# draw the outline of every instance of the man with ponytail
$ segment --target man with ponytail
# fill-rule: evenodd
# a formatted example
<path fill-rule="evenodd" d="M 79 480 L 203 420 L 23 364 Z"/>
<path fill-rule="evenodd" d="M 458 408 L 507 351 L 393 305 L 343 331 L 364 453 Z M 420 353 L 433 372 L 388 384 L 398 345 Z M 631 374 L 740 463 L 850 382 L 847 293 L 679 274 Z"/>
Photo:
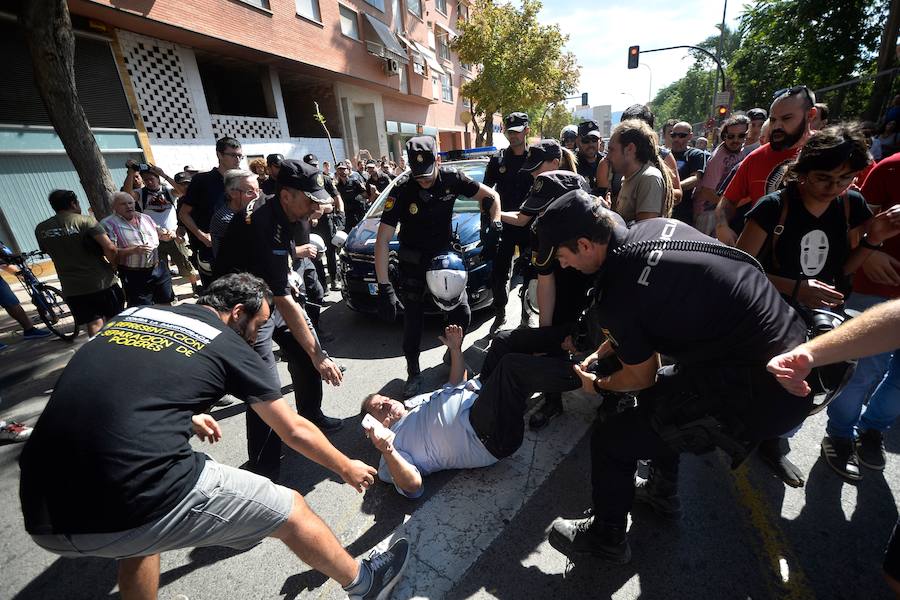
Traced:
<path fill-rule="evenodd" d="M 618 195 L 614 208 L 627 223 L 657 217 L 671 217 L 673 202 L 673 192 L 668 169 L 664 167 L 658 152 L 658 142 L 655 134 L 646 122 L 638 120 L 628 120 L 619 124 L 614 131 L 609 143 L 609 151 L 607 156 L 614 170 L 623 174 L 622 187 Z"/>

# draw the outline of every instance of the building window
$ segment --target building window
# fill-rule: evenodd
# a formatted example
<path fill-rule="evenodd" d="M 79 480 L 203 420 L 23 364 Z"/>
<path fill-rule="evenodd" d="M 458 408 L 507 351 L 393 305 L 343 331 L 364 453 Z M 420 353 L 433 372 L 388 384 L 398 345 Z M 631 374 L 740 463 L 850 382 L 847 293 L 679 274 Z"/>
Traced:
<path fill-rule="evenodd" d="M 435 0 L 435 6 L 438 11 L 447 16 L 447 0 Z"/>
<path fill-rule="evenodd" d="M 422 17 L 422 0 L 408 0 L 407 5 L 409 11 L 421 19 Z"/>
<path fill-rule="evenodd" d="M 383 12 L 384 12 L 385 9 L 384 0 L 366 0 L 366 1 L 369 5 L 373 6 Z"/>
<path fill-rule="evenodd" d="M 448 61 L 451 60 L 449 44 L 449 33 L 443 30 L 439 29 L 435 33 L 435 42 L 437 54 L 440 59 Z"/>
<path fill-rule="evenodd" d="M 453 93 L 451 79 L 450 75 L 446 74 L 440 74 L 441 92 L 441 97 L 443 101 L 448 102 L 453 102 Z"/>
<path fill-rule="evenodd" d="M 360 39 L 358 20 L 357 13 L 354 11 L 343 5 L 339 5 L 341 31 L 343 35 L 359 41 Z"/>
<path fill-rule="evenodd" d="M 435 76 L 432 77 L 433 98 L 436 100 L 440 99 L 441 95 L 441 82 L 439 78 Z"/>
<path fill-rule="evenodd" d="M 399 72 L 399 91 L 403 93 L 408 94 L 409 92 L 409 88 L 407 71 L 405 66 L 401 64 Z"/>
<path fill-rule="evenodd" d="M 239 0 L 242 2 L 249 5 L 266 10 L 270 10 L 269 1 L 267 0 Z"/>
<path fill-rule="evenodd" d="M 312 20 L 319 22 L 321 21 L 320 9 L 318 0 L 296 0 L 296 8 L 297 14 Z"/>
<path fill-rule="evenodd" d="M 468 21 L 469 15 L 469 10 L 467 5 L 462 2 L 457 2 L 457 8 L 458 20 Z"/>
<path fill-rule="evenodd" d="M 267 103 L 263 85 L 270 85 L 266 70 L 262 70 L 256 65 L 248 63 L 222 63 L 217 56 L 197 53 L 197 63 L 204 93 L 210 114 L 261 117 L 274 117 Z M 241 90 L 240 94 L 234 91 Z"/>
<path fill-rule="evenodd" d="M 424 64 L 416 63 L 414 61 L 413 66 L 414 73 L 419 74 L 417 75 L 424 76 L 425 74 L 425 68 Z"/>

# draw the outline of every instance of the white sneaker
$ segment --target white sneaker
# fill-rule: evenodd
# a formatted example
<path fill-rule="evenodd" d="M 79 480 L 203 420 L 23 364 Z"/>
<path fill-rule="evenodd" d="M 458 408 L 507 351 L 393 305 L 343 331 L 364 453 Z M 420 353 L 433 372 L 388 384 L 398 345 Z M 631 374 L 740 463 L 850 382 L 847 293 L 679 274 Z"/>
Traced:
<path fill-rule="evenodd" d="M 33 431 L 33 428 L 13 421 L 0 421 L 3 424 L 0 427 L 0 441 L 17 442 L 25 442 L 30 436 Z"/>

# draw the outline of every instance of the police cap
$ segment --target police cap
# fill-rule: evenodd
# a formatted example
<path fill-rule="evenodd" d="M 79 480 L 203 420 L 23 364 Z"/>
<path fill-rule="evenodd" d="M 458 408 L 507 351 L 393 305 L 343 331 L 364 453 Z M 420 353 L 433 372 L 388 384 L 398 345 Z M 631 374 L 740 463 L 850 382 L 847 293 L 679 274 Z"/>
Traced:
<path fill-rule="evenodd" d="M 552 202 L 543 214 L 537 217 L 534 226 L 539 242 L 534 262 L 538 265 L 544 265 L 554 258 L 558 244 L 582 237 L 589 237 L 594 222 L 599 216 L 614 214 L 604 208 L 598 199 L 583 190 L 579 189 L 567 192 Z M 615 224 L 620 221 L 613 218 Z"/>
<path fill-rule="evenodd" d="M 525 214 L 536 215 L 546 208 L 552 201 L 571 191 L 580 189 L 589 192 L 590 188 L 585 179 L 579 174 L 564 170 L 555 170 L 542 173 L 536 178 L 520 209 Z"/>
<path fill-rule="evenodd" d="M 419 136 L 411 138 L 407 143 L 406 148 L 410 167 L 413 177 L 424 177 L 429 176 L 433 173 L 436 160 L 435 145 L 435 141 L 433 137 L 429 136 Z"/>
<path fill-rule="evenodd" d="M 266 158 L 267 165 L 272 166 L 279 166 L 284 159 L 284 155 L 277 153 L 272 153 L 274 154 L 269 154 Z"/>
<path fill-rule="evenodd" d="M 306 192 L 311 199 L 319 203 L 331 203 L 331 197 L 324 189 L 324 177 L 317 167 L 298 160 L 283 160 L 280 165 L 280 169 L 277 178 L 278 185 Z"/>
<path fill-rule="evenodd" d="M 581 137 L 591 136 L 599 138 L 601 137 L 599 125 L 595 121 L 591 120 L 588 120 L 583 122 L 578 125 L 578 136 Z"/>
<path fill-rule="evenodd" d="M 318 166 L 319 160 L 317 156 L 313 153 L 309 153 L 304 156 L 302 160 L 306 163 L 314 166 Z"/>
<path fill-rule="evenodd" d="M 545 161 L 561 158 L 561 148 L 558 142 L 552 139 L 541 139 L 538 143 L 530 145 L 527 152 L 526 159 L 521 170 L 529 172 L 533 171 L 539 167 Z"/>
<path fill-rule="evenodd" d="M 504 119 L 504 126 L 507 131 L 521 132 L 527 127 L 529 126 L 529 118 L 527 114 L 522 112 L 514 112 L 507 115 Z"/>

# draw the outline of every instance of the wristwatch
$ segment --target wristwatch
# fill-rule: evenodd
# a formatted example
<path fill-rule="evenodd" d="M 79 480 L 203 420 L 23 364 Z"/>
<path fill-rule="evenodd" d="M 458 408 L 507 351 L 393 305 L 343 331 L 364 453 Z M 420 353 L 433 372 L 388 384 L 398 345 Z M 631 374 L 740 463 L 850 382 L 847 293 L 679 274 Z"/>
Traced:
<path fill-rule="evenodd" d="M 878 250 L 883 247 L 884 241 L 876 245 L 869 242 L 868 239 L 868 234 L 862 236 L 860 241 L 860 245 L 865 248 L 872 250 Z"/>

